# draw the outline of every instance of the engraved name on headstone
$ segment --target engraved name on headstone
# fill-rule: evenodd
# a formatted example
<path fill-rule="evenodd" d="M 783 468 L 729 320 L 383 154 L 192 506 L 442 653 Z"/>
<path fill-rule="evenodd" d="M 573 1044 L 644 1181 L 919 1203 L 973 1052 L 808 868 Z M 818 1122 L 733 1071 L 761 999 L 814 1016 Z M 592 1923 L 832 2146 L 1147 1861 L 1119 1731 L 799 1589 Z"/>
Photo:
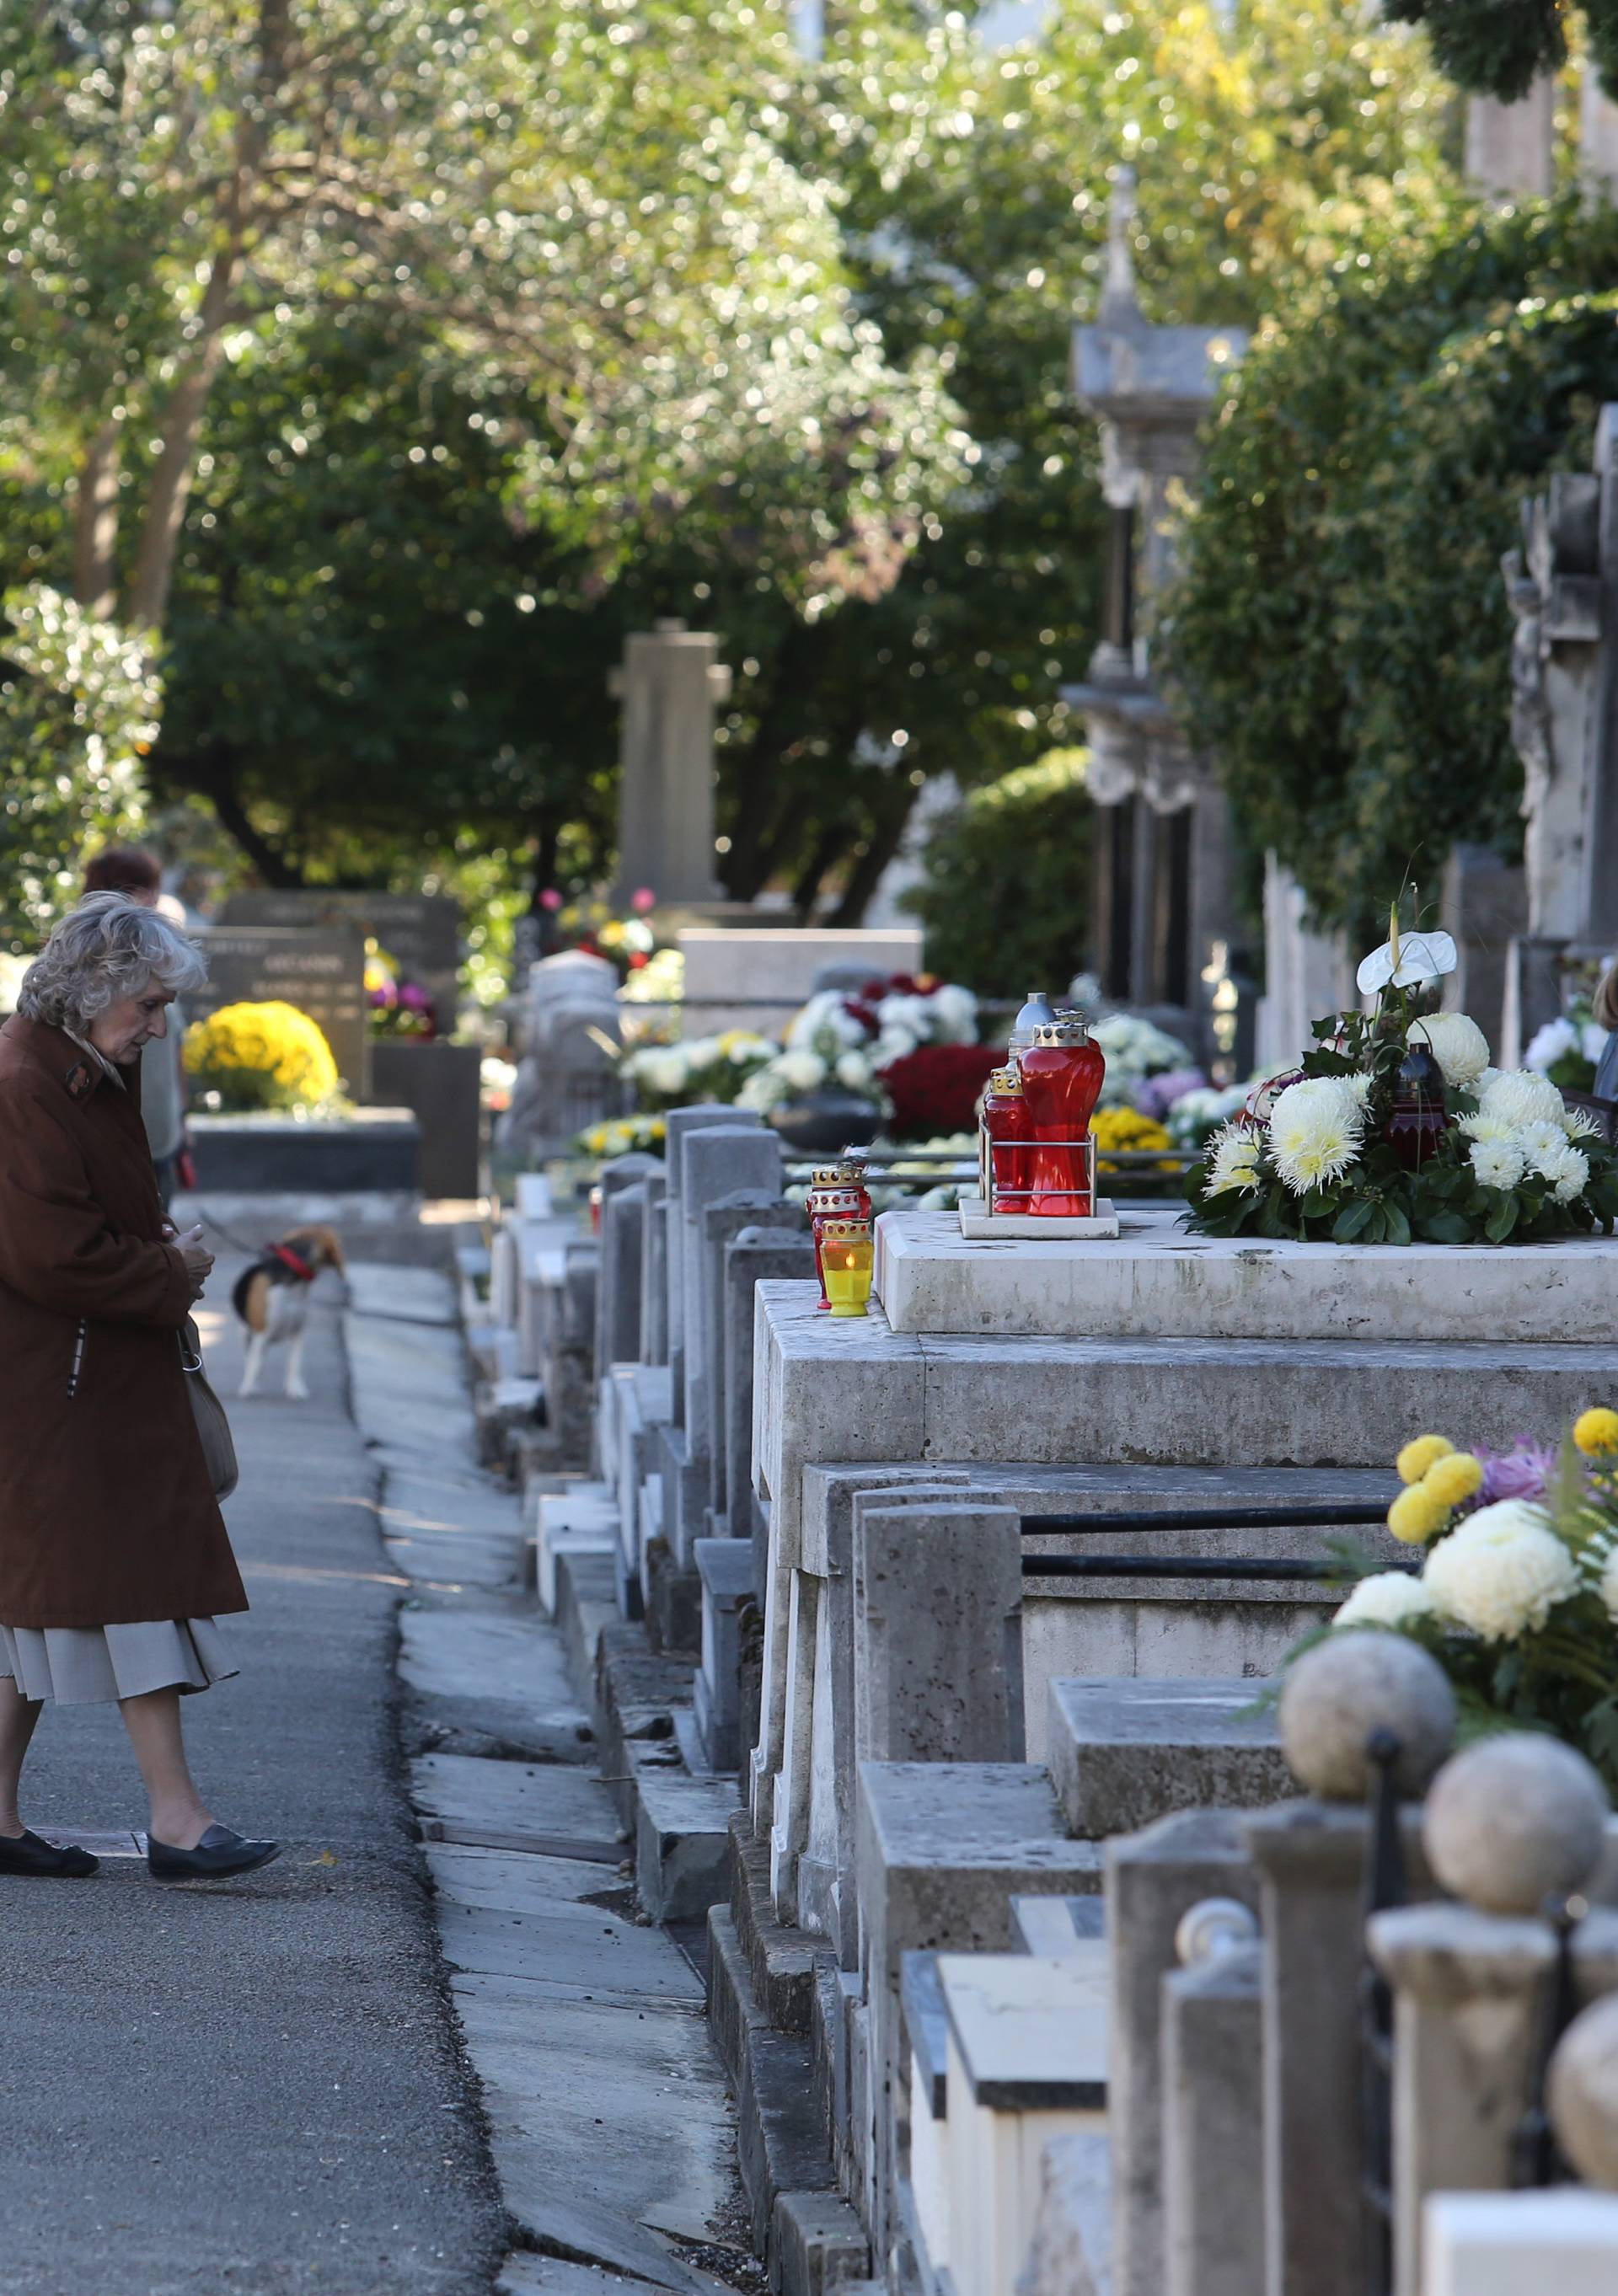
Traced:
<path fill-rule="evenodd" d="M 207 987 L 185 997 L 187 1018 L 193 1021 L 232 1003 L 283 1001 L 307 1013 L 324 1032 L 349 1095 L 363 1099 L 368 1085 L 366 1011 L 364 986 L 364 939 L 358 932 L 347 930 L 300 930 L 228 923 L 207 929 L 197 934 L 209 967 Z"/>

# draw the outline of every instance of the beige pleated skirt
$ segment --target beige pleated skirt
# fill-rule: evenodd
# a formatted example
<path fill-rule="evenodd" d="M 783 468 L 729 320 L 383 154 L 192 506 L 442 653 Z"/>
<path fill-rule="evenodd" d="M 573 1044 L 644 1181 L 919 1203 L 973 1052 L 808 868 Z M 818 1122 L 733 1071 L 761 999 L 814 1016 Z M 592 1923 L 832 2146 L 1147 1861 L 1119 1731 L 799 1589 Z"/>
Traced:
<path fill-rule="evenodd" d="M 226 1632 L 212 1617 L 188 1620 L 119 1624 L 93 1628 L 14 1628 L 0 1625 L 0 1677 L 13 1677 L 22 1697 L 64 1705 L 113 1702 L 168 1687 L 195 1693 L 237 1674 Z"/>

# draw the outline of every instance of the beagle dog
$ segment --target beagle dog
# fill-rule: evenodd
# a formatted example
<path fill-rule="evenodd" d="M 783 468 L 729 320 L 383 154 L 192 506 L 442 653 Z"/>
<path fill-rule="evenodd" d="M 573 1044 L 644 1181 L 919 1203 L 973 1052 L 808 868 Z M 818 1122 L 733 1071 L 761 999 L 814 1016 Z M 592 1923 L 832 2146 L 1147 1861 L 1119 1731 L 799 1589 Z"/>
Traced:
<path fill-rule="evenodd" d="M 242 1272 L 232 1290 L 233 1307 L 247 1329 L 246 1360 L 239 1396 L 245 1398 L 254 1393 L 267 1349 L 283 1341 L 290 1342 L 285 1391 L 289 1398 L 304 1399 L 308 1391 L 300 1374 L 309 1293 L 318 1275 L 328 1267 L 345 1273 L 345 1263 L 339 1241 L 331 1228 L 315 1226 L 294 1229 Z"/>

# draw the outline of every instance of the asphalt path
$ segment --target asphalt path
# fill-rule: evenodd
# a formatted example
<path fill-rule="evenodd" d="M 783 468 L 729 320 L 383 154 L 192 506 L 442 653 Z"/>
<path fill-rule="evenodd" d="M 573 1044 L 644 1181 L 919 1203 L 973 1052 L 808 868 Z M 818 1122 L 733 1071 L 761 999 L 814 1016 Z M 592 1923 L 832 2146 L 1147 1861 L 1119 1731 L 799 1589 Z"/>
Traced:
<path fill-rule="evenodd" d="M 377 1535 L 374 1472 L 349 1417 L 333 1301 L 316 1306 L 304 1365 L 312 1398 L 295 1404 L 272 1390 L 231 1407 L 243 1479 L 226 1512 L 253 1609 L 234 1625 L 242 1675 L 185 1703 L 194 1770 L 218 1816 L 286 1844 L 279 1863 L 234 1884 L 160 1887 L 134 1858 L 108 1860 L 89 1882 L 0 1882 L 0 2291 L 7 2296 L 458 2296 L 489 2289 L 505 2251 L 505 2221 L 439 1962 L 424 1869 L 415 1845 L 393 1735 L 395 1610 L 401 1591 Z M 139 1778 L 115 1708 L 45 1709 L 24 1778 L 24 1819 L 43 1828 L 131 1829 L 145 1823 Z M 204 1318 L 209 1369 L 228 1401 L 240 1373 L 240 1349 L 229 1314 Z M 226 1304 L 234 1269 L 221 1262 L 209 1297 Z"/>

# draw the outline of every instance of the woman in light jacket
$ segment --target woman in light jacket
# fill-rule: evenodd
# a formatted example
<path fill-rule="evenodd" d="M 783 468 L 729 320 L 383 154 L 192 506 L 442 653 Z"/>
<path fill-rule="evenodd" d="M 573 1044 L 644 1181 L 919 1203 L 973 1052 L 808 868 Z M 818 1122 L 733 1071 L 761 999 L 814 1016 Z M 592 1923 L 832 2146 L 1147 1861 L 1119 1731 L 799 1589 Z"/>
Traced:
<path fill-rule="evenodd" d="M 140 1049 L 166 1034 L 166 1007 L 205 977 L 200 955 L 164 918 L 119 893 L 87 897 L 58 925 L 22 981 L 16 1014 L 0 1030 L 0 1878 L 93 1874 L 97 1862 L 81 1849 L 55 1848 L 23 1828 L 17 1806 L 20 1774 L 43 1703 L 119 1702 L 151 1804 L 147 1868 L 157 1880 L 190 1880 L 246 1872 L 275 1856 L 276 1843 L 246 1840 L 215 1822 L 189 1774 L 178 1701 L 234 1671 L 217 1618 L 248 1607 L 191 1411 L 180 1331 L 212 1264 L 198 1229 L 178 1237 L 164 1218 L 140 1112 Z"/>

